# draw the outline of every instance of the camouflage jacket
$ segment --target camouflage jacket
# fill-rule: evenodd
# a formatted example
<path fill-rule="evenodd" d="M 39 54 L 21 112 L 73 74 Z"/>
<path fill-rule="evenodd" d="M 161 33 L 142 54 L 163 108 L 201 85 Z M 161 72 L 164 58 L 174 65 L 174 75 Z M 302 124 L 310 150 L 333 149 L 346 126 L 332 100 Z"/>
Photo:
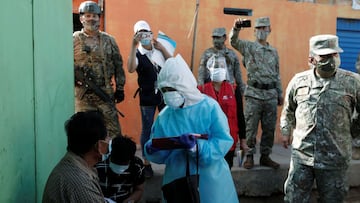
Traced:
<path fill-rule="evenodd" d="M 110 35 L 104 32 L 99 31 L 98 35 L 94 36 L 89 36 L 82 31 L 75 31 L 73 35 L 74 57 L 74 67 L 87 67 L 92 70 L 95 82 L 100 87 L 110 95 L 113 93 L 113 87 L 112 78 L 114 78 L 116 90 L 123 90 L 125 82 L 125 76 L 123 68 L 123 61 L 118 47 L 116 43 L 114 38 Z"/>
<path fill-rule="evenodd" d="M 340 69 L 338 69 L 334 77 L 327 79 L 321 79 L 315 76 L 315 68 L 307 71 L 297 74 L 291 79 L 286 90 L 285 101 L 280 120 L 280 128 L 283 136 L 290 136 L 293 129 L 292 154 L 292 159 L 297 162 L 319 169 L 333 169 L 346 168 L 351 158 L 352 137 L 360 136 L 360 123 L 358 119 L 352 120 L 355 111 L 359 112 L 360 108 L 360 76 L 354 73 Z"/>
<path fill-rule="evenodd" d="M 360 74 L 360 52 L 357 58 L 357 60 L 355 66 L 355 67 L 358 73 Z"/>
<path fill-rule="evenodd" d="M 282 96 L 282 88 L 279 69 L 279 58 L 277 50 L 273 47 L 269 45 L 265 46 L 257 42 L 238 39 L 239 31 L 233 28 L 230 33 L 230 42 L 233 47 L 240 52 L 243 57 L 243 63 L 247 71 L 248 85 L 245 92 L 245 96 L 253 97 L 258 99 L 262 99 L 264 100 L 276 98 Z M 267 89 L 260 89 L 250 85 L 255 83 L 265 85 L 273 85 L 275 88 Z"/>
<path fill-rule="evenodd" d="M 202 85 L 207 82 L 207 81 L 210 77 L 210 73 L 206 66 L 208 61 L 210 57 L 214 56 L 224 56 L 226 60 L 228 73 L 228 80 L 231 84 L 235 84 L 241 87 L 243 93 L 245 86 L 242 79 L 242 74 L 241 72 L 239 60 L 236 54 L 233 50 L 229 49 L 226 46 L 223 50 L 218 50 L 212 47 L 205 50 L 201 57 L 200 61 L 200 65 L 198 69 L 198 85 Z"/>

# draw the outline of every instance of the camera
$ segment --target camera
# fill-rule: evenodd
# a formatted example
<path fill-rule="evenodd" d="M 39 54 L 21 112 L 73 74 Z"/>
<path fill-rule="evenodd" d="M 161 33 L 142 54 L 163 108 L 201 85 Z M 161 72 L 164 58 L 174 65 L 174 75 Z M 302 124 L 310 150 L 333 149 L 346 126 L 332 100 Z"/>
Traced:
<path fill-rule="evenodd" d="M 236 28 L 241 28 L 244 27 L 242 28 L 251 27 L 251 20 L 243 20 L 241 23 L 237 23 L 236 26 Z"/>

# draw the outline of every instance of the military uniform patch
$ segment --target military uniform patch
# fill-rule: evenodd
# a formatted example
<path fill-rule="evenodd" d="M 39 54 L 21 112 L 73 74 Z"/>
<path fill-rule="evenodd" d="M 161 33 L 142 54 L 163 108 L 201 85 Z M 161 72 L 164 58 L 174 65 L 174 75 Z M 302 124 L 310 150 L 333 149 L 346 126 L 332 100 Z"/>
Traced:
<path fill-rule="evenodd" d="M 308 95 L 309 93 L 310 88 L 308 87 L 302 87 L 297 90 L 297 95 L 301 96 L 302 95 Z"/>

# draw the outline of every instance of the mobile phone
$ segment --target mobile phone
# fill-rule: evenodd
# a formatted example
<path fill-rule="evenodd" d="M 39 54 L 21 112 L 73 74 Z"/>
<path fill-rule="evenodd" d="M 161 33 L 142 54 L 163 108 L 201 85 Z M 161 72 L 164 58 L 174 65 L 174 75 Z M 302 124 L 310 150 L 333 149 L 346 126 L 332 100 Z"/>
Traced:
<path fill-rule="evenodd" d="M 243 20 L 241 24 L 241 27 L 251 27 L 251 20 Z"/>

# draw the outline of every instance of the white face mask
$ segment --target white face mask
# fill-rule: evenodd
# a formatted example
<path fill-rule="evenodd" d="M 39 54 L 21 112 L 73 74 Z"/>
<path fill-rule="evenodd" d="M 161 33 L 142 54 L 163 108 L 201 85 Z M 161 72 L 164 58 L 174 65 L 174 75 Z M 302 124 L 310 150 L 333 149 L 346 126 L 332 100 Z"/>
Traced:
<path fill-rule="evenodd" d="M 128 170 L 129 164 L 125 165 L 121 165 L 115 164 L 114 163 L 110 161 L 110 162 L 109 166 L 114 173 L 118 174 L 118 175 L 123 173 L 127 168 Z"/>
<path fill-rule="evenodd" d="M 212 81 L 217 82 L 221 82 L 225 80 L 226 80 L 226 76 L 227 72 L 226 69 L 222 68 L 213 68 L 215 69 L 210 69 L 210 76 Z"/>
<path fill-rule="evenodd" d="M 269 31 L 261 30 L 256 30 L 255 35 L 257 39 L 262 40 L 266 40 L 270 32 Z"/>
<path fill-rule="evenodd" d="M 169 106 L 169 107 L 176 108 L 180 108 L 184 105 L 185 101 L 185 98 L 177 91 L 170 91 L 163 93 L 163 95 L 165 104 Z"/>

